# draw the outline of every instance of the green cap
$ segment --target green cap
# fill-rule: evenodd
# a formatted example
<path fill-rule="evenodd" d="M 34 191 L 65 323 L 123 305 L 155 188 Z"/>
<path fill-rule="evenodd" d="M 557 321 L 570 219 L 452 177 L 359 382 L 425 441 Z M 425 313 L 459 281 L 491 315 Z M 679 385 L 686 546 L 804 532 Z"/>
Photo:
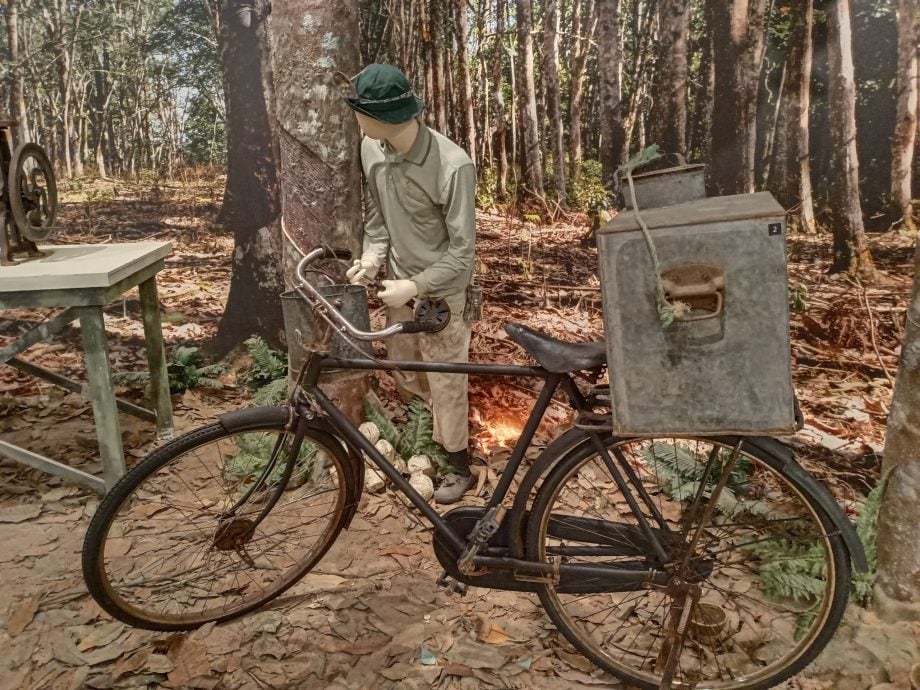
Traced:
<path fill-rule="evenodd" d="M 416 94 L 407 78 L 400 69 L 392 65 L 380 64 L 370 64 L 352 80 L 355 92 L 353 96 L 345 97 L 346 102 L 354 110 L 382 122 L 390 124 L 402 124 L 420 115 L 424 108 L 424 102 Z"/>

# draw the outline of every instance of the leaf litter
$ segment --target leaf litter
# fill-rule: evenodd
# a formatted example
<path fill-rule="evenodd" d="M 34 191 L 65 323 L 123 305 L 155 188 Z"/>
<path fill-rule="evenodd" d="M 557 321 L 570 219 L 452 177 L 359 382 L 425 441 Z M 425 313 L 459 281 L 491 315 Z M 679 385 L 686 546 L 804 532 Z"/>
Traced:
<path fill-rule="evenodd" d="M 339 688 L 364 682 L 366 687 L 521 688 L 621 687 L 562 643 L 531 595 L 475 589 L 463 599 L 448 596 L 433 584 L 440 570 L 432 557 L 428 534 L 404 518 L 404 509 L 383 497 L 366 499 L 352 526 L 313 573 L 268 609 L 239 620 L 182 636 L 130 630 L 99 610 L 79 582 L 80 546 L 87 522 L 99 500 L 94 494 L 21 466 L 0 460 L 0 523 L 5 545 L 0 557 L 6 586 L 0 594 L 0 608 L 7 616 L 0 634 L 6 668 L 0 676 L 0 688 L 93 687 Z M 825 275 L 827 238 L 790 237 L 790 280 L 807 288 L 803 309 L 792 314 L 796 385 L 808 425 L 793 441 L 807 466 L 829 484 L 837 499 L 857 506 L 876 476 L 891 392 L 889 373 L 896 371 L 909 288 L 910 242 L 893 235 L 871 237 L 888 248 L 881 267 L 886 284 L 865 289 Z M 472 340 L 471 360 L 532 363 L 502 330 L 507 321 L 519 321 L 571 342 L 604 337 L 594 249 L 580 245 L 582 227 L 559 227 L 548 233 L 532 232 L 511 218 L 480 214 L 478 246 L 486 304 Z M 215 332 L 228 286 L 232 237 L 211 231 L 220 181 L 197 180 L 186 189 L 161 182 L 160 199 L 181 222 L 151 231 L 174 242 L 175 252 L 158 280 L 164 311 L 187 316 L 163 327 L 168 345 L 206 342 Z M 5 439 L 96 474 L 100 472 L 90 407 L 80 398 L 0 366 L 0 433 Z M 492 432 L 497 424 L 520 428 L 538 391 L 530 381 L 494 381 L 471 376 L 472 435 L 477 444 L 477 497 L 470 502 L 481 505 L 498 481 L 512 442 Z M 121 372 L 143 369 L 143 331 L 133 293 L 106 309 L 113 366 Z M 224 390 L 198 389 L 173 399 L 180 432 L 249 402 L 231 372 Z M 82 375 L 78 328 L 70 326 L 52 342 L 36 345 L 23 358 L 77 379 Z M 158 216 L 142 184 L 124 186 L 124 197 L 97 209 L 114 238 L 140 214 Z M 124 415 L 120 416 L 129 464 L 155 447 L 151 425 Z M 0 348 L 50 311 L 5 312 L 0 322 Z M 60 216 L 74 228 L 70 241 L 99 241 L 81 222 L 80 204 L 63 203 Z M 563 404 L 554 404 L 536 439 L 541 447 L 568 418 Z M 377 391 L 396 420 L 403 412 L 388 378 L 381 377 Z M 142 393 L 119 387 L 119 395 L 140 403 Z M 189 192 L 216 200 L 210 206 L 191 202 Z M 531 262 L 524 268 L 519 257 L 527 244 Z"/>

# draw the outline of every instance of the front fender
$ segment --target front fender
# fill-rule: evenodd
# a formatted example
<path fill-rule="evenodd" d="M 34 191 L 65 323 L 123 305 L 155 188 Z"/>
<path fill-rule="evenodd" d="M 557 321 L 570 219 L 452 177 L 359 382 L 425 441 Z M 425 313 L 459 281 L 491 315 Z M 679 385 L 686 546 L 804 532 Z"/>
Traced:
<path fill-rule="evenodd" d="M 345 488 L 346 494 L 344 527 L 348 527 L 356 512 L 363 492 L 365 467 L 362 458 L 351 450 L 326 420 L 313 418 L 305 421 L 308 434 L 337 453 L 345 472 Z M 294 411 L 288 406 L 274 406 L 242 409 L 218 415 L 218 421 L 228 433 L 241 432 L 269 427 L 284 428 L 293 433 Z"/>

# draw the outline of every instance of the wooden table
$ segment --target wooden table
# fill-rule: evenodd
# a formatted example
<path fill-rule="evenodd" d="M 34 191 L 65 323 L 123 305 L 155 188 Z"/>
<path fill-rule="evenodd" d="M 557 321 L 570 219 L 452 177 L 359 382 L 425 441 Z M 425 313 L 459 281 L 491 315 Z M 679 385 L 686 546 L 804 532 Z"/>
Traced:
<path fill-rule="evenodd" d="M 168 241 L 124 244 L 47 246 L 40 247 L 48 256 L 0 268 L 0 309 L 61 308 L 60 312 L 21 335 L 17 340 L 0 349 L 0 362 L 88 397 L 92 405 L 103 468 L 102 479 L 0 439 L 0 455 L 103 493 L 126 473 L 118 410 L 155 422 L 159 438 L 171 438 L 174 434 L 171 405 L 156 285 L 156 274 L 163 269 L 165 257 L 172 252 Z M 114 392 L 106 342 L 103 307 L 135 286 L 139 287 L 153 411 L 116 399 Z M 89 387 L 19 359 L 18 355 L 33 345 L 49 338 L 79 318 Z"/>

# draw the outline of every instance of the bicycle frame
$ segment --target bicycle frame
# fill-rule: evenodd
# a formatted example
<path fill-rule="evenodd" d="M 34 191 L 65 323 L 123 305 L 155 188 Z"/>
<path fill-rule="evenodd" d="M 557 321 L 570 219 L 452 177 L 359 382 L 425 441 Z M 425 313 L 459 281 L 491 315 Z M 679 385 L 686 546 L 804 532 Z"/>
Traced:
<path fill-rule="evenodd" d="M 555 394 L 560 390 L 566 393 L 575 412 L 587 411 L 586 401 L 570 375 L 549 372 L 539 367 L 510 365 L 474 364 L 438 362 L 382 361 L 309 356 L 301 373 L 299 387 L 318 409 L 352 450 L 366 455 L 374 464 L 432 525 L 437 535 L 459 553 L 467 552 L 471 545 L 464 536 L 458 533 L 410 484 L 341 411 L 338 407 L 318 386 L 321 373 L 331 370 L 395 370 L 541 379 L 544 384 L 493 493 L 484 510 L 484 516 L 494 515 L 501 509 L 539 426 Z M 505 556 L 474 556 L 470 559 L 475 566 L 514 571 L 540 577 L 560 578 L 560 568 L 569 576 L 586 578 L 604 575 L 607 588 L 621 586 L 627 589 L 651 582 L 663 585 L 668 578 L 663 571 L 645 571 L 594 564 L 566 565 L 533 562 Z M 639 522 L 639 527 L 659 562 L 666 562 L 667 556 L 654 530 L 644 517 L 619 470 L 611 467 Z M 587 432 L 589 437 L 601 438 L 595 433 Z M 614 461 L 607 456 L 607 462 L 612 466 Z"/>
<path fill-rule="evenodd" d="M 368 358 L 334 358 L 329 356 L 329 345 L 334 331 L 348 333 L 361 340 L 383 338 L 402 331 L 399 323 L 375 334 L 357 331 L 338 311 L 333 303 L 324 298 L 303 278 L 302 271 L 310 261 L 322 254 L 324 250 L 316 250 L 305 257 L 298 268 L 302 286 L 297 290 L 318 316 L 318 341 L 309 349 L 291 396 L 292 407 L 308 417 L 320 412 L 353 453 L 365 455 L 432 525 L 437 535 L 461 556 L 458 562 L 463 570 L 473 573 L 479 568 L 510 570 L 532 579 L 559 582 L 563 574 L 570 577 L 603 579 L 607 591 L 666 584 L 670 576 L 663 570 L 627 568 L 593 563 L 579 564 L 544 563 L 503 556 L 478 556 L 478 552 L 497 531 L 506 510 L 504 501 L 554 395 L 561 390 L 566 394 L 575 413 L 590 412 L 587 402 L 570 374 L 549 372 L 541 367 L 515 365 L 379 360 Z M 411 485 L 357 428 L 319 387 L 320 376 L 329 370 L 406 371 L 541 379 L 544 384 L 481 518 L 468 538 L 458 533 Z M 627 466 L 620 472 L 596 431 L 585 431 L 612 472 L 638 523 L 638 528 L 658 563 L 664 565 L 669 560 L 665 550 L 628 487 L 628 482 L 638 482 L 633 470 Z M 301 437 L 302 422 L 295 430 L 295 437 Z M 642 500 L 648 500 L 639 483 L 638 487 Z M 292 457 L 296 457 L 299 447 L 291 447 Z M 670 532 L 662 519 L 660 527 Z M 304 397 L 309 405 L 299 404 Z M 479 544 L 473 536 L 479 533 Z"/>

